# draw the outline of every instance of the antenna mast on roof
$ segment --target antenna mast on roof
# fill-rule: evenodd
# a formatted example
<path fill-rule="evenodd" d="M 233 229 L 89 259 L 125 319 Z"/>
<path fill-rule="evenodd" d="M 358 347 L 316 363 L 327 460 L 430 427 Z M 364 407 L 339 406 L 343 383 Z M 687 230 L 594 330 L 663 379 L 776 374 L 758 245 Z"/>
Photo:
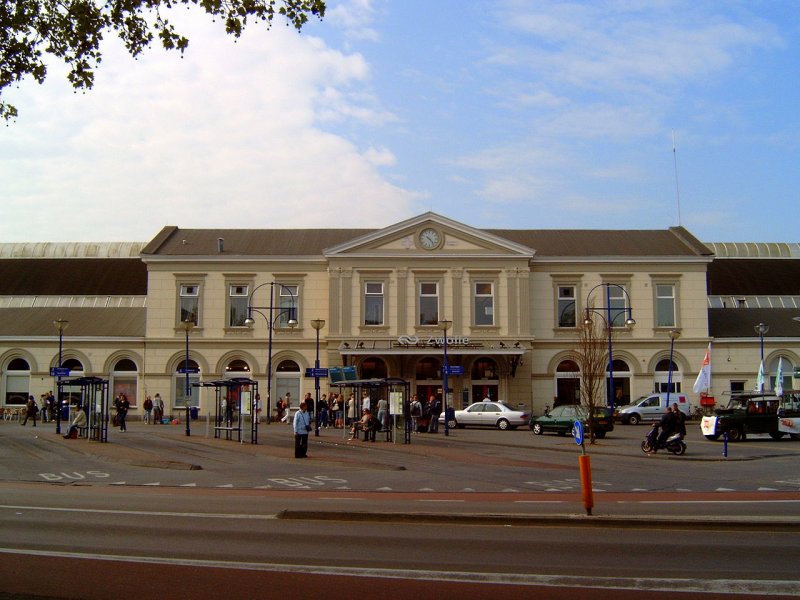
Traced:
<path fill-rule="evenodd" d="M 681 219 L 680 196 L 679 181 L 678 172 L 677 157 L 675 139 L 675 132 L 673 128 L 672 132 L 673 150 L 674 168 L 675 176 L 676 192 L 677 214 L 677 221 L 678 226 L 681 226 Z"/>

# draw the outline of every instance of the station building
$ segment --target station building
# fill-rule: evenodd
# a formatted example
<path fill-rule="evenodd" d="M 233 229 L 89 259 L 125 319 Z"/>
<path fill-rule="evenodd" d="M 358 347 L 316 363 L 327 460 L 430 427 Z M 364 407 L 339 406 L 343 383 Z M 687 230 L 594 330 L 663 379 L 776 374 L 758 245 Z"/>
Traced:
<path fill-rule="evenodd" d="M 55 388 L 52 367 L 68 368 L 71 375 L 94 375 L 110 380 L 111 394 L 126 393 L 136 415 L 146 396 L 160 393 L 170 412 L 183 410 L 187 402 L 205 416 L 215 401 L 202 386 L 186 396 L 186 384 L 244 376 L 258 381 L 264 399 L 269 379 L 271 404 L 288 392 L 295 399 L 315 390 L 315 379 L 305 375 L 318 359 L 322 368 L 354 367 L 360 379 L 392 377 L 406 379 L 419 397 L 442 396 L 445 337 L 452 404 L 458 408 L 488 397 L 542 413 L 546 406 L 577 401 L 580 377 L 570 356 L 585 318 L 610 320 L 614 328 L 612 373 L 616 403 L 624 403 L 656 390 L 688 393 L 698 403 L 692 387 L 708 347 L 712 343 L 712 396 L 754 387 L 763 348 L 769 389 L 774 383 L 779 358 L 783 358 L 784 387 L 791 390 L 800 356 L 800 260 L 798 244 L 703 244 L 682 226 L 658 230 L 557 230 L 479 229 L 430 212 L 380 229 L 184 229 L 168 225 L 147 243 L 0 244 L 0 404 L 12 408 Z M 628 316 L 636 321 L 633 327 L 622 326 Z M 328 380 L 322 380 L 322 393 L 330 391 Z"/>

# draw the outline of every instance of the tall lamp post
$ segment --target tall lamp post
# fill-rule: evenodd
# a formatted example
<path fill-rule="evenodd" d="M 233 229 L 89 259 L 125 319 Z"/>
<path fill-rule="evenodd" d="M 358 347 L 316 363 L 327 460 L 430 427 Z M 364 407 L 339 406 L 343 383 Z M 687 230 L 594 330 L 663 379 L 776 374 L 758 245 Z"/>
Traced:
<path fill-rule="evenodd" d="M 315 405 L 314 409 L 315 421 L 315 437 L 318 437 L 320 433 L 319 415 L 317 411 L 320 401 L 320 388 L 319 375 L 320 363 L 319 359 L 320 345 L 320 330 L 325 326 L 325 320 L 321 319 L 314 319 L 310 322 L 316 333 L 316 346 L 315 369 Z"/>
<path fill-rule="evenodd" d="M 591 289 L 587 295 L 587 300 L 596 289 L 600 287 L 605 287 L 606 291 L 606 306 L 599 309 L 606 311 L 604 318 L 607 330 L 608 348 L 608 370 L 609 376 L 608 401 L 612 414 L 615 406 L 615 394 L 613 374 L 613 362 L 612 331 L 613 325 L 611 301 L 611 287 L 615 288 L 621 291 L 626 299 L 625 307 L 621 310 L 628 315 L 624 324 L 629 329 L 633 327 L 636 323 L 632 316 L 632 310 L 630 301 L 630 297 L 624 287 L 620 285 L 611 283 L 603 283 L 597 285 Z M 586 307 L 585 312 L 584 325 L 592 325 L 590 312 L 594 312 L 599 315 L 604 316 L 597 310 Z"/>
<path fill-rule="evenodd" d="M 667 398 L 666 397 L 667 406 L 669 406 L 671 388 L 672 386 L 673 362 L 674 346 L 675 340 L 679 338 L 681 334 L 680 330 L 674 329 L 669 330 L 670 344 L 669 366 L 668 375 Z"/>
<path fill-rule="evenodd" d="M 63 334 L 69 325 L 69 321 L 62 319 L 53 320 L 53 323 L 57 330 L 59 337 L 58 372 L 56 386 L 56 397 L 55 401 L 56 413 L 56 434 L 61 434 L 61 406 L 60 389 L 61 371 L 63 368 L 62 356 L 63 346 Z"/>
<path fill-rule="evenodd" d="M 766 369 L 764 363 L 764 338 L 765 334 L 769 331 L 769 326 L 763 323 L 759 323 L 758 325 L 754 326 L 754 329 L 757 334 L 759 334 L 760 340 L 760 371 L 761 377 L 766 378 Z M 761 380 L 760 387 L 759 392 L 763 392 L 763 380 Z"/>
<path fill-rule="evenodd" d="M 244 322 L 247 327 L 253 327 L 256 321 L 251 317 L 254 312 L 260 314 L 266 321 L 268 329 L 267 399 L 267 424 L 270 423 L 271 408 L 272 374 L 272 351 L 274 322 L 283 314 L 288 314 L 289 318 L 287 322 L 288 327 L 292 329 L 297 326 L 295 297 L 291 290 L 285 285 L 277 282 L 271 281 L 259 285 L 254 288 L 249 297 L 247 306 L 248 316 Z M 274 307 L 274 286 L 287 290 L 291 297 L 291 306 L 287 309 L 280 310 L 281 307 Z M 270 286 L 270 293 L 269 306 L 265 307 L 252 306 L 252 298 L 257 290 L 266 286 Z M 273 311 L 278 310 L 278 312 L 273 318 Z M 269 311 L 265 315 L 262 311 Z"/>
<path fill-rule="evenodd" d="M 447 332 L 452 324 L 452 320 L 441 320 L 437 323 L 443 331 L 443 396 L 442 409 L 445 416 L 444 421 L 444 435 L 449 437 L 448 410 L 447 412 L 448 400 L 448 375 L 449 369 L 447 351 Z"/>
<path fill-rule="evenodd" d="M 194 321 L 190 318 L 188 318 L 182 322 L 182 328 L 185 332 L 185 363 L 184 367 L 185 377 L 185 393 L 184 402 L 186 410 L 186 436 L 190 436 L 190 396 L 191 398 L 189 355 L 189 335 L 195 325 Z"/>

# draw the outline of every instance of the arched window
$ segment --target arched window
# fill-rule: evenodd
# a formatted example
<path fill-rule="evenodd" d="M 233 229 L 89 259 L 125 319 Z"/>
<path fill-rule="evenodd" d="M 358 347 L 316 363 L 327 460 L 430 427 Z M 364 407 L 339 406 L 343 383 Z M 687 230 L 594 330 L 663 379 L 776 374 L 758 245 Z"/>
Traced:
<path fill-rule="evenodd" d="M 276 369 L 277 372 L 300 372 L 300 368 L 296 362 L 292 360 L 285 360 L 280 362 Z"/>
<path fill-rule="evenodd" d="M 173 407 L 180 409 L 185 409 L 187 401 L 191 407 L 199 407 L 200 403 L 200 388 L 191 384 L 200 382 L 200 368 L 196 361 L 190 359 L 187 361 L 182 359 L 178 364 L 174 376 L 173 391 Z M 187 392 L 187 376 L 188 378 L 188 395 Z"/>
<path fill-rule="evenodd" d="M 233 374 L 250 374 L 250 368 L 248 364 L 244 360 L 236 359 L 229 362 L 225 369 L 226 375 Z"/>
<path fill-rule="evenodd" d="M 665 358 L 658 361 L 655 367 L 654 380 L 654 392 L 660 392 L 681 393 L 681 389 L 682 377 L 679 366 L 674 361 L 670 362 L 669 358 Z"/>
<path fill-rule="evenodd" d="M 4 397 L 6 405 L 24 405 L 29 394 L 30 374 L 30 367 L 27 361 L 21 358 L 14 358 L 9 363 L 5 370 L 4 379 Z"/>
<path fill-rule="evenodd" d="M 70 369 L 71 375 L 73 371 L 74 372 L 83 372 L 84 368 L 81 362 L 77 359 L 73 358 L 70 358 L 63 361 L 62 367 Z"/>
<path fill-rule="evenodd" d="M 275 390 L 274 401 L 285 396 L 287 393 L 291 394 L 291 403 L 292 407 L 298 407 L 302 399 L 300 387 L 300 366 L 293 360 L 288 359 L 280 362 L 277 367 L 274 382 Z"/>
<path fill-rule="evenodd" d="M 360 377 L 363 379 L 382 379 L 388 377 L 388 371 L 386 363 L 382 359 L 375 357 L 369 357 L 360 363 Z"/>
<path fill-rule="evenodd" d="M 580 370 L 578 364 L 571 360 L 563 360 L 558 365 L 556 369 L 556 392 L 554 406 L 566 404 L 579 404 L 581 400 L 580 397 Z"/>
<path fill-rule="evenodd" d="M 441 361 L 435 358 L 427 357 L 422 359 L 417 363 L 416 370 L 416 380 L 436 380 L 441 379 Z"/>
<path fill-rule="evenodd" d="M 120 394 L 124 394 L 128 400 L 132 408 L 135 408 L 137 404 L 138 379 L 137 372 L 138 370 L 135 362 L 128 358 L 124 358 L 117 361 L 113 367 L 111 375 L 113 383 L 112 382 L 113 397 L 116 397 Z"/>
<path fill-rule="evenodd" d="M 473 380 L 480 379 L 498 379 L 498 370 L 496 361 L 487 357 L 482 357 L 474 362 L 471 372 L 471 377 Z"/>

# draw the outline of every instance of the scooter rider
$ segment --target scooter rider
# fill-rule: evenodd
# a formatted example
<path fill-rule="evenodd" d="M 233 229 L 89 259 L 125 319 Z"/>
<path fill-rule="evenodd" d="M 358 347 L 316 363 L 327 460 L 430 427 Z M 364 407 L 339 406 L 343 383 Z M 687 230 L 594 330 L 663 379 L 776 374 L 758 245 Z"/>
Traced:
<path fill-rule="evenodd" d="M 659 423 L 661 430 L 660 434 L 658 436 L 656 445 L 654 449 L 662 448 L 665 447 L 666 440 L 677 431 L 677 418 L 670 407 L 668 405 Z M 685 431 L 685 425 L 684 427 L 684 433 Z"/>
<path fill-rule="evenodd" d="M 686 427 L 685 425 L 686 417 L 683 412 L 680 411 L 677 403 L 673 403 L 672 410 L 674 418 L 674 431 L 680 434 L 681 439 L 685 438 L 686 434 Z"/>

